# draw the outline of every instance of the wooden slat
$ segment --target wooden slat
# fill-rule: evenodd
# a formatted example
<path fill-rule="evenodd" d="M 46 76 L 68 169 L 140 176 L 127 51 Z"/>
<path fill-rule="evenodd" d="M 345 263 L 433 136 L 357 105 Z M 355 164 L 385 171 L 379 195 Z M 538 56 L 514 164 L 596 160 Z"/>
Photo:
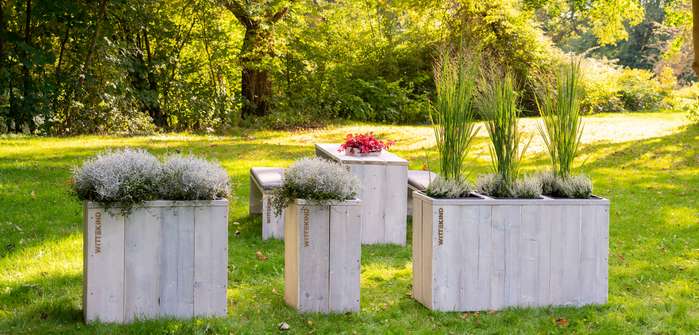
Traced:
<path fill-rule="evenodd" d="M 520 293 L 518 305 L 525 306 L 535 306 L 537 302 L 538 281 L 539 257 L 539 249 L 538 230 L 542 228 L 542 213 L 545 213 L 541 206 L 524 206 L 522 209 L 522 221 L 520 235 Z"/>
<path fill-rule="evenodd" d="M 284 294 L 285 302 L 290 306 L 298 309 L 299 303 L 299 253 L 303 235 L 302 226 L 298 223 L 302 222 L 302 213 L 297 204 L 293 203 L 286 208 L 285 215 L 285 222 L 284 261 L 284 280 L 285 286 Z"/>
<path fill-rule="evenodd" d="M 460 210 L 458 206 L 438 206 L 433 209 L 434 214 L 433 219 L 434 221 L 432 234 L 433 254 L 433 284 L 432 289 L 433 309 L 446 311 L 455 309 L 459 301 L 460 286 L 459 277 L 462 260 L 458 259 L 460 246 L 463 242 L 460 235 L 454 235 L 459 233 L 460 217 Z M 454 236 L 459 236 L 459 239 L 449 238 Z"/>
<path fill-rule="evenodd" d="M 581 255 L 580 240 L 581 236 L 580 232 L 581 228 L 580 214 L 581 206 L 563 206 L 564 242 L 563 279 L 563 299 L 559 304 L 579 306 L 580 286 L 580 265 Z"/>
<path fill-rule="evenodd" d="M 250 184 L 249 197 L 249 214 L 258 214 L 262 213 L 262 188 L 257 182 L 252 174 L 251 174 L 249 178 L 250 179 L 249 186 Z"/>
<path fill-rule="evenodd" d="M 476 269 L 477 277 L 475 285 L 477 288 L 478 294 L 476 300 L 476 305 L 482 308 L 491 306 L 491 280 L 492 266 L 494 254 L 492 239 L 493 234 L 492 217 L 492 206 L 487 206 L 479 205 L 479 220 L 477 225 L 478 243 L 478 264 Z"/>
<path fill-rule="evenodd" d="M 151 319 L 157 317 L 160 311 L 159 300 L 160 286 L 160 257 L 161 207 L 138 207 L 132 209 L 125 222 L 124 289 L 124 308 L 125 320 L 129 322 L 137 319 Z"/>
<path fill-rule="evenodd" d="M 523 206 L 503 206 L 503 211 L 506 216 L 505 243 L 505 297 L 504 304 L 507 306 L 516 306 L 519 302 L 521 279 L 521 272 L 520 268 L 521 262 L 520 237 L 521 228 L 522 210 Z"/>
<path fill-rule="evenodd" d="M 370 244 L 385 243 L 385 198 L 383 195 L 386 189 L 386 170 L 385 166 L 377 165 L 350 165 L 352 173 L 361 178 L 362 189 L 360 198 L 362 201 L 362 244 Z"/>
<path fill-rule="evenodd" d="M 262 198 L 262 236 L 263 240 L 272 239 L 284 239 L 284 210 L 280 215 L 276 215 L 272 203 L 272 194 L 268 193 L 263 193 Z"/>
<path fill-rule="evenodd" d="M 199 316 L 225 316 L 227 309 L 227 298 L 226 294 L 227 282 L 228 248 L 228 208 L 221 206 L 214 206 L 210 207 L 195 207 L 194 212 L 194 241 L 195 245 L 194 264 L 194 315 Z"/>
<path fill-rule="evenodd" d="M 412 277 L 412 285 L 413 283 L 412 292 L 413 298 L 422 303 L 427 304 L 423 297 L 422 278 L 423 274 L 422 274 L 424 263 L 422 246 L 423 244 L 423 236 L 422 232 L 423 228 L 423 219 L 422 214 L 423 200 L 414 196 L 412 199 L 413 204 L 412 233 L 412 268 L 413 272 Z"/>
<path fill-rule="evenodd" d="M 505 307 L 506 300 L 505 297 L 506 255 L 506 250 L 508 221 L 512 206 L 493 206 L 492 213 L 492 223 L 493 227 L 491 240 L 492 250 L 490 300 L 491 309 L 499 309 Z"/>
<path fill-rule="evenodd" d="M 330 206 L 329 243 L 329 269 L 328 286 L 329 312 L 342 312 L 359 311 L 360 303 L 360 269 L 361 247 L 361 206 L 352 206 L 340 205 L 338 206 Z"/>
<path fill-rule="evenodd" d="M 194 209 L 190 207 L 163 207 L 162 212 L 162 239 L 160 277 L 160 315 L 184 318 L 189 318 L 193 317 L 194 305 L 193 289 L 194 283 Z"/>
<path fill-rule="evenodd" d="M 329 211 L 328 206 L 317 206 L 305 205 L 300 207 L 302 215 L 299 254 L 299 310 L 303 312 L 328 312 L 329 308 L 328 302 L 329 244 Z M 307 224 L 304 215 L 304 210 L 308 210 L 308 217 Z"/>
<path fill-rule="evenodd" d="M 477 286 L 478 280 L 478 267 L 479 245 L 478 222 L 480 218 L 480 206 L 459 206 L 461 219 L 459 223 L 458 235 L 450 235 L 447 237 L 460 245 L 458 256 L 460 258 L 458 267 L 460 272 L 459 277 L 460 296 L 457 310 L 479 310 L 478 301 L 478 297 L 480 293 Z"/>
<path fill-rule="evenodd" d="M 560 225 L 558 218 L 554 211 L 556 206 L 542 206 L 536 232 L 537 248 L 537 257 L 538 259 L 536 271 L 537 284 L 535 301 L 538 306 L 545 306 L 551 304 L 550 287 L 552 272 L 551 273 L 552 231 L 552 227 Z"/>
<path fill-rule="evenodd" d="M 595 242 L 596 257 L 595 280 L 594 284 L 595 290 L 594 299 L 594 303 L 603 304 L 607 302 L 608 296 L 608 264 L 609 242 L 609 205 L 602 205 L 593 207 L 596 214 L 596 218 L 594 223 L 597 227 Z"/>
<path fill-rule="evenodd" d="M 124 218 L 118 210 L 112 210 L 110 213 L 85 201 L 84 206 L 84 292 L 84 312 L 86 322 L 96 321 L 107 322 L 116 322 L 120 323 L 124 321 Z"/>
<path fill-rule="evenodd" d="M 596 223 L 596 215 L 594 206 L 581 206 L 580 251 L 580 303 L 581 305 L 594 303 L 595 285 L 595 271 L 596 265 L 595 258 L 596 254 L 595 245 L 595 239 L 597 234 L 598 226 Z"/>
<path fill-rule="evenodd" d="M 565 246 L 563 237 L 565 233 L 565 225 L 563 221 L 563 210 L 561 206 L 549 206 L 547 209 L 547 216 L 549 217 L 551 228 L 550 233 L 550 248 L 549 252 L 550 258 L 550 267 L 548 303 L 552 305 L 559 305 L 563 300 L 563 269 L 565 260 L 564 256 Z"/>
<path fill-rule="evenodd" d="M 433 269 L 434 261 L 433 253 L 435 245 L 433 243 L 433 235 L 434 225 L 436 224 L 434 208 L 431 203 L 425 202 L 422 205 L 422 218 L 422 254 L 423 266 L 421 271 L 422 275 L 421 284 L 422 282 L 422 293 L 421 295 L 425 303 L 428 308 L 434 308 L 433 290 L 435 277 Z"/>
<path fill-rule="evenodd" d="M 383 242 L 401 245 L 406 245 L 407 223 L 407 204 L 405 200 L 407 197 L 407 166 L 393 165 L 389 165 L 385 167 L 384 188 L 382 195 L 384 199 L 383 213 L 385 229 Z"/>

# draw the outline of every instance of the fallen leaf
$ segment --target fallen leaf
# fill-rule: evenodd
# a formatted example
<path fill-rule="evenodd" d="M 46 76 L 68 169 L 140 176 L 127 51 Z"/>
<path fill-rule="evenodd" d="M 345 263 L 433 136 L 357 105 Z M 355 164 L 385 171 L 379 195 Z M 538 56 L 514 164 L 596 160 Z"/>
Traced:
<path fill-rule="evenodd" d="M 268 257 L 264 255 L 261 251 L 257 251 L 256 254 L 257 259 L 261 261 L 264 261 L 268 259 Z"/>
<path fill-rule="evenodd" d="M 32 191 L 31 194 L 32 199 L 36 199 L 36 195 L 35 191 Z"/>
<path fill-rule="evenodd" d="M 240 231 L 238 230 L 236 230 L 234 234 L 235 234 L 236 237 L 240 236 Z"/>
<path fill-rule="evenodd" d="M 569 323 L 570 322 L 566 319 L 562 318 L 557 318 L 556 320 L 556 324 L 561 327 L 567 327 Z"/>
<path fill-rule="evenodd" d="M 307 324 L 310 326 L 314 325 L 313 324 L 313 321 L 311 320 L 307 320 Z"/>
<path fill-rule="evenodd" d="M 281 322 L 278 326 L 280 331 L 285 331 L 290 329 L 290 326 L 285 322 Z"/>
<path fill-rule="evenodd" d="M 240 223 L 236 221 L 232 223 L 234 224 L 232 225 L 240 225 Z"/>
<path fill-rule="evenodd" d="M 461 316 L 462 319 L 466 319 L 470 317 L 471 315 L 472 314 L 468 312 L 464 312 Z"/>

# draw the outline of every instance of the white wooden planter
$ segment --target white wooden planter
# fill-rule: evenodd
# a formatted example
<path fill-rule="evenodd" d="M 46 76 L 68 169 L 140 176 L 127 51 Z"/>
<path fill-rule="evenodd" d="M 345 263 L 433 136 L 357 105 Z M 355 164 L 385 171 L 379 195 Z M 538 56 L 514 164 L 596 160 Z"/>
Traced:
<path fill-rule="evenodd" d="M 605 199 L 494 199 L 485 197 L 453 200 L 431 198 L 420 192 L 415 192 L 413 198 L 413 297 L 430 309 L 442 311 L 467 311 L 496 310 L 514 306 L 580 305 L 606 303 L 608 286 L 608 243 L 609 201 Z"/>
<path fill-rule="evenodd" d="M 362 244 L 392 244 L 405 245 L 407 236 L 407 161 L 390 152 L 383 151 L 377 156 L 349 156 L 337 151 L 340 145 L 334 144 L 316 144 L 316 155 L 339 163 L 346 166 L 348 170 L 360 180 L 361 186 L 359 197 L 362 201 Z"/>
<path fill-rule="evenodd" d="M 162 317 L 189 318 L 196 316 L 224 316 L 228 313 L 226 296 L 228 255 L 228 200 L 210 201 L 150 201 L 134 208 L 125 216 L 120 208 L 106 209 L 93 202 L 84 202 L 84 265 L 83 296 L 84 316 L 86 322 L 96 321 L 126 323 L 139 319 L 152 319 Z"/>
<path fill-rule="evenodd" d="M 274 211 L 272 204 L 272 192 L 277 188 L 281 186 L 282 178 L 284 172 L 284 168 L 257 167 L 253 167 L 250 172 L 250 187 L 249 210 L 249 214 L 261 214 L 262 228 L 262 240 L 273 239 L 284 239 L 284 213 L 277 215 Z"/>
<path fill-rule="evenodd" d="M 329 205 L 317 205 L 298 199 L 285 209 L 285 300 L 287 304 L 302 312 L 336 313 L 358 311 L 360 298 L 361 219 L 361 202 L 357 200 L 340 202 Z"/>

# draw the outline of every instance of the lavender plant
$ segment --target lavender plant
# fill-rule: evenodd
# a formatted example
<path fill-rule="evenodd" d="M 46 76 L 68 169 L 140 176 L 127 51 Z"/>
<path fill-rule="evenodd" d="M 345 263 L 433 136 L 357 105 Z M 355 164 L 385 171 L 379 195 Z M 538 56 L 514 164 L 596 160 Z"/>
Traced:
<path fill-rule="evenodd" d="M 229 177 L 225 170 L 219 165 L 193 156 L 171 155 L 166 158 L 158 179 L 158 188 L 160 199 L 171 200 L 213 200 L 227 197 L 230 193 Z"/>
<path fill-rule="evenodd" d="M 485 174 L 477 177 L 475 189 L 479 193 L 498 198 L 521 198 L 526 199 L 539 198 L 542 193 L 542 185 L 540 179 L 536 176 L 527 176 L 509 183 L 505 181 L 501 175 L 497 174 Z"/>
<path fill-rule="evenodd" d="M 79 199 L 93 201 L 105 204 L 111 204 L 115 203 L 125 207 L 129 207 L 140 202 L 154 199 L 157 194 L 157 182 L 161 169 L 161 165 L 157 158 L 144 150 L 136 149 L 123 149 L 125 150 L 109 151 L 87 161 L 80 167 L 73 170 L 73 190 Z"/>
<path fill-rule="evenodd" d="M 277 215 L 290 203 L 296 199 L 302 199 L 309 200 L 316 203 L 323 204 L 334 201 L 341 201 L 354 199 L 358 193 L 359 189 L 359 180 L 342 166 L 338 164 L 319 158 L 303 158 L 290 166 L 285 172 L 283 179 L 282 186 L 276 190 L 272 198 L 273 206 Z"/>

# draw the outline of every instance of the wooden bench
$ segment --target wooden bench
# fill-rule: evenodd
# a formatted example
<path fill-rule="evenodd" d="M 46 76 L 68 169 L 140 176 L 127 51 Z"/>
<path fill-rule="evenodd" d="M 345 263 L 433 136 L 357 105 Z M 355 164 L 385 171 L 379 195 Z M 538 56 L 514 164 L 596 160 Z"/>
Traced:
<path fill-rule="evenodd" d="M 250 171 L 250 186 L 249 209 L 249 214 L 262 214 L 262 238 L 265 240 L 272 238 L 284 240 L 284 213 L 282 212 L 280 216 L 275 215 L 272 205 L 272 191 L 281 186 L 284 168 L 260 167 L 253 167 Z"/>
<path fill-rule="evenodd" d="M 412 195 L 413 191 L 422 191 L 424 192 L 429 185 L 431 181 L 437 177 L 436 173 L 430 171 L 418 170 L 409 170 L 407 179 L 408 183 L 407 201 L 408 215 L 412 216 Z"/>

